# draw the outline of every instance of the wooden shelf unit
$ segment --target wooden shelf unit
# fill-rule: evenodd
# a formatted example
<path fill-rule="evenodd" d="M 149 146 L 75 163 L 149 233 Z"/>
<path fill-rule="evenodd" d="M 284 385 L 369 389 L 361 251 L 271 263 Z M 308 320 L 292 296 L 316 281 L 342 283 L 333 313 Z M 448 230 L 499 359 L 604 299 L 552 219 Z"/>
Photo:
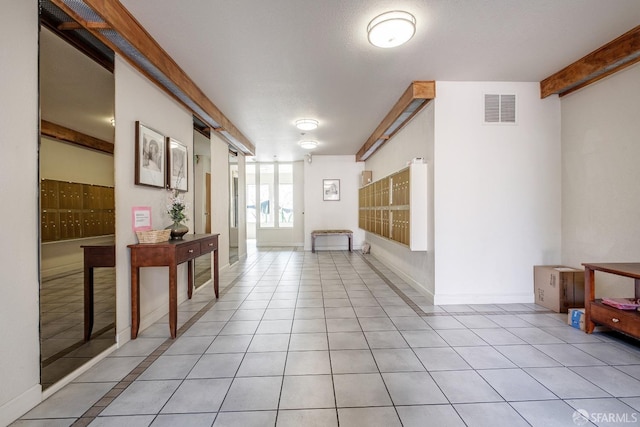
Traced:
<path fill-rule="evenodd" d="M 413 163 L 408 167 L 381 179 L 360 188 L 359 193 L 359 228 L 382 237 L 409 247 L 413 251 L 427 251 L 427 233 L 427 164 L 421 163 Z"/>

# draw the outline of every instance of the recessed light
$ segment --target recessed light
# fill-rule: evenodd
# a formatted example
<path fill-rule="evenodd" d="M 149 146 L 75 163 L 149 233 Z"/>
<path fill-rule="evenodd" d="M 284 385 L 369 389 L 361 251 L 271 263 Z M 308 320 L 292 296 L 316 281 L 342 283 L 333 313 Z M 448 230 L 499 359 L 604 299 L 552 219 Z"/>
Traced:
<path fill-rule="evenodd" d="M 416 20 L 414 16 L 407 12 L 403 11 L 391 11 L 376 16 L 369 24 L 367 28 L 368 38 L 371 44 L 378 47 L 385 48 L 389 48 L 396 47 L 405 43 L 412 38 L 415 33 L 416 25 Z"/>
<path fill-rule="evenodd" d="M 313 149 L 317 147 L 318 143 L 317 141 L 307 140 L 303 140 L 298 143 L 302 148 L 307 149 Z"/>
<path fill-rule="evenodd" d="M 301 130 L 313 130 L 317 128 L 319 123 L 317 120 L 311 119 L 300 119 L 295 122 L 296 127 Z"/>

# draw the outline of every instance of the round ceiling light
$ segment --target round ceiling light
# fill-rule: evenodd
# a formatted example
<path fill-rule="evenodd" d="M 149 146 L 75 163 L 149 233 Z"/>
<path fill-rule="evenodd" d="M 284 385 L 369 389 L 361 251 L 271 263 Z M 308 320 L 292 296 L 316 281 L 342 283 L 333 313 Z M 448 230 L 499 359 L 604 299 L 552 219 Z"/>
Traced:
<path fill-rule="evenodd" d="M 317 147 L 318 143 L 317 141 L 309 140 L 303 140 L 298 143 L 302 148 L 307 149 L 313 149 Z"/>
<path fill-rule="evenodd" d="M 367 28 L 369 42 L 375 46 L 383 48 L 389 48 L 396 47 L 405 43 L 412 38 L 415 33 L 416 25 L 416 20 L 414 16 L 407 12 L 401 11 L 391 11 L 376 16 L 369 24 Z"/>
<path fill-rule="evenodd" d="M 317 128 L 319 123 L 317 120 L 311 119 L 300 119 L 295 122 L 295 124 L 298 129 L 307 131 L 316 129 Z"/>

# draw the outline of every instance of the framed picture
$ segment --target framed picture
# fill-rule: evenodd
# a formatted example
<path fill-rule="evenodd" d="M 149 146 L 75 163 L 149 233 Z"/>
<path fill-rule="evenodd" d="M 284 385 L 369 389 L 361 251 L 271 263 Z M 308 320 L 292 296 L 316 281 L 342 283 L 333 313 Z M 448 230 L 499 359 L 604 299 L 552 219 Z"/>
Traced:
<path fill-rule="evenodd" d="M 323 201 L 340 201 L 340 179 L 323 179 Z"/>
<path fill-rule="evenodd" d="M 147 231 L 152 230 L 151 215 L 151 207 L 135 206 L 137 207 L 132 207 L 132 217 L 133 231 Z"/>
<path fill-rule="evenodd" d="M 188 162 L 188 151 L 186 146 L 172 138 L 168 137 L 167 140 L 167 184 L 171 190 L 176 189 L 180 191 L 188 191 L 188 176 L 187 172 Z"/>
<path fill-rule="evenodd" d="M 166 175 L 165 170 L 165 137 L 156 131 L 137 121 L 136 126 L 135 175 L 135 184 L 164 188 Z"/>

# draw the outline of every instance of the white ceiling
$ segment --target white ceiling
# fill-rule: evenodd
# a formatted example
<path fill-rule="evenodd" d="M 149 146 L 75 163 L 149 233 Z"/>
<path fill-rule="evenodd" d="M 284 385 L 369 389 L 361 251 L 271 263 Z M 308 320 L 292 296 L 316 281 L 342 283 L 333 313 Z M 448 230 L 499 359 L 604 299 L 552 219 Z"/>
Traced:
<path fill-rule="evenodd" d="M 256 147 L 256 160 L 299 160 L 307 152 L 296 145 L 303 138 L 293 124 L 296 119 L 310 117 L 320 120 L 320 128 L 305 135 L 320 142 L 313 154 L 355 154 L 406 88 L 413 80 L 526 81 L 537 82 L 638 25 L 640 21 L 640 0 L 267 0 L 121 0 L 121 2 L 235 125 Z M 380 49 L 369 44 L 366 35 L 367 23 L 381 12 L 398 9 L 413 13 L 417 20 L 416 36 L 405 45 L 394 49 Z"/>
<path fill-rule="evenodd" d="M 110 121 L 114 116 L 114 75 L 44 27 L 40 34 L 40 106 L 42 119 L 55 123 L 109 142 L 114 141 L 114 129 Z"/>

